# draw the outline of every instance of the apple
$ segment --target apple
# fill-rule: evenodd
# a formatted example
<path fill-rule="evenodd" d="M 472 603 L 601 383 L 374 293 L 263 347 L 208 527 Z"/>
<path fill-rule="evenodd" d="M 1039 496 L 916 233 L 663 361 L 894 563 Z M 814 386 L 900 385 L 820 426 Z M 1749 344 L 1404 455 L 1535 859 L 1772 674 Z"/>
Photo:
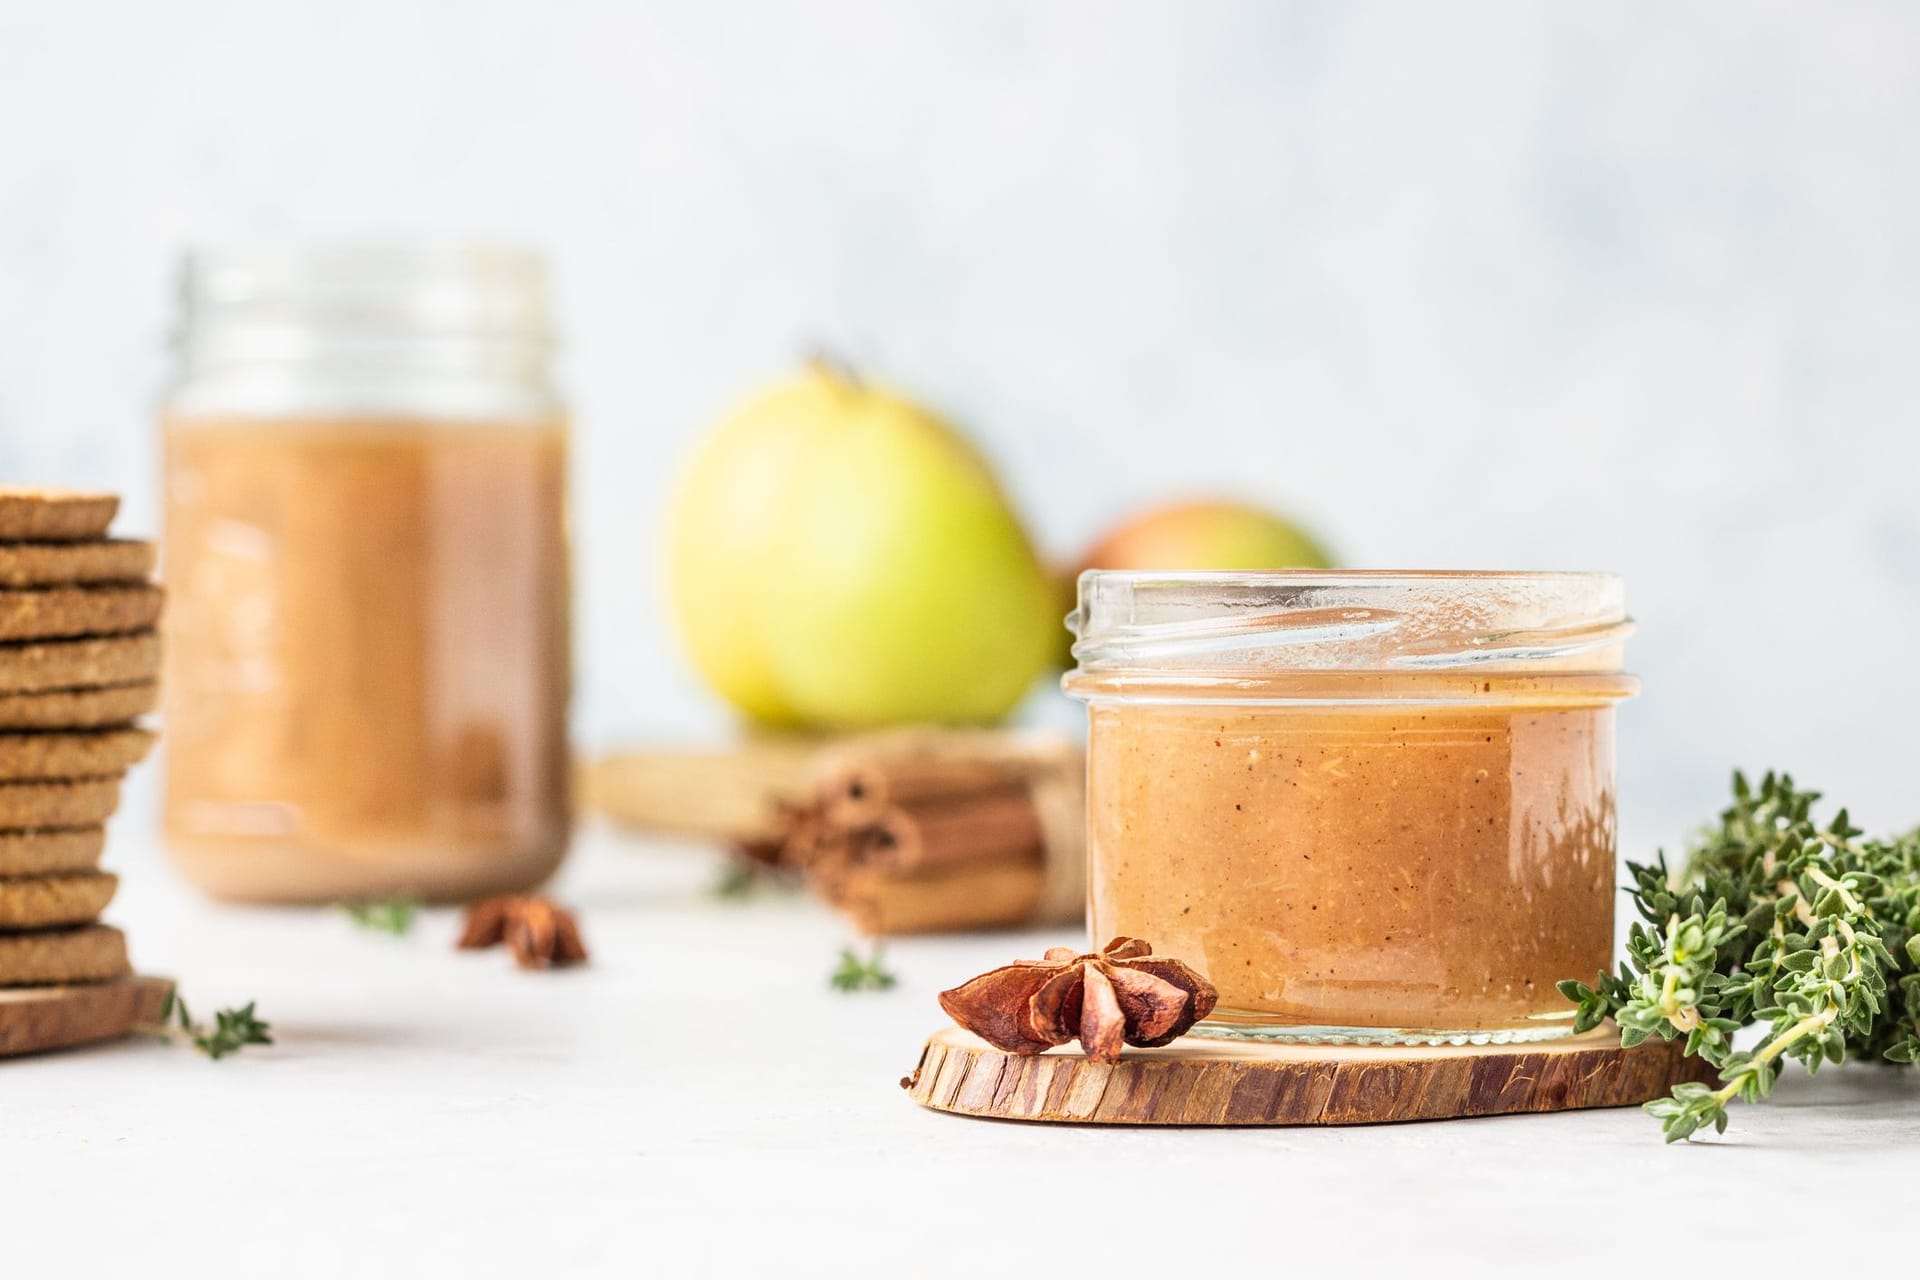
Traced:
<path fill-rule="evenodd" d="M 1165 505 L 1134 517 L 1109 530 L 1091 546 L 1081 561 L 1080 569 L 1190 570 L 1247 571 L 1330 567 L 1332 561 L 1322 544 L 1303 528 L 1273 511 L 1228 500 L 1204 500 Z"/>
<path fill-rule="evenodd" d="M 687 650 L 705 681 L 740 710 L 765 724 L 856 729 L 907 722 L 987 723 L 1006 714 L 1044 668 L 1062 622 L 1047 574 L 988 465 L 954 429 L 906 397 L 817 362 L 736 409 L 704 436 L 682 475 L 669 519 L 666 565 L 671 607 Z"/>
<path fill-rule="evenodd" d="M 1325 568 L 1332 563 L 1327 551 L 1312 535 L 1283 516 L 1260 507 L 1229 500 L 1195 500 L 1160 506 L 1135 516 L 1106 531 L 1065 577 L 1056 582 L 1057 597 L 1071 610 L 1077 604 L 1077 577 L 1086 569 L 1251 571 L 1293 568 Z M 1055 665 L 1072 667 L 1070 635 L 1056 643 Z"/>

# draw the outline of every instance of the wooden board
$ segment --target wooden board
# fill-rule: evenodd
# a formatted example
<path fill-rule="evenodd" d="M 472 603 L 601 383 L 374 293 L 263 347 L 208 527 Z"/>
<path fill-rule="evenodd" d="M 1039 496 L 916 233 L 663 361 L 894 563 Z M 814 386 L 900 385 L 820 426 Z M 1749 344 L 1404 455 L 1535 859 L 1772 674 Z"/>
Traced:
<path fill-rule="evenodd" d="M 817 774 L 816 760 L 826 740 L 806 737 L 768 737 L 749 740 L 731 749 L 702 752 L 669 750 L 627 750 L 587 763 L 578 772 L 575 790 L 583 806 L 635 829 L 744 843 L 774 841 L 784 836 L 787 824 L 780 807 L 810 799 Z"/>
<path fill-rule="evenodd" d="M 0 1058 L 75 1046 L 123 1036 L 139 1025 L 158 1024 L 171 980 L 137 976 L 95 984 L 0 989 Z"/>
<path fill-rule="evenodd" d="M 1072 1046 L 1025 1058 L 999 1050 L 955 1026 L 936 1033 L 926 1043 L 918 1067 L 900 1082 L 914 1100 L 932 1109 L 974 1116 L 1060 1123 L 1249 1126 L 1360 1124 L 1635 1105 L 1663 1095 L 1677 1082 L 1714 1080 L 1712 1067 L 1681 1055 L 1681 1044 L 1653 1041 L 1629 1050 L 1619 1047 L 1617 1030 L 1608 1025 L 1579 1036 L 1526 1045 L 1424 1048 L 1257 1044 L 1189 1037 L 1159 1050 L 1128 1049 L 1116 1065 L 1090 1063 Z"/>

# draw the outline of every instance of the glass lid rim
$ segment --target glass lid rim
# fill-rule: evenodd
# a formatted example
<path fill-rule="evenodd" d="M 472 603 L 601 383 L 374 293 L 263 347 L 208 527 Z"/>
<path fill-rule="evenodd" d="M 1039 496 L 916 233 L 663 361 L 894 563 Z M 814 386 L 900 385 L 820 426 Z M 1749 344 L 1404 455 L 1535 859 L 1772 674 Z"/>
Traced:
<path fill-rule="evenodd" d="M 1398 581 L 1428 583 L 1455 581 L 1465 584 L 1491 582 L 1548 582 L 1600 584 L 1625 580 L 1619 572 L 1599 570 L 1531 570 L 1393 569 L 1381 568 L 1328 569 L 1302 568 L 1259 570 L 1165 570 L 1135 569 L 1121 570 L 1092 568 L 1081 571 L 1078 580 L 1082 585 L 1091 580 L 1139 585 L 1161 582 L 1182 586 L 1209 585 L 1329 585 L 1342 583 L 1389 584 Z"/>
<path fill-rule="evenodd" d="M 1488 667 L 1493 663 L 1528 668 L 1619 670 L 1620 645 L 1633 632 L 1622 575 L 1601 571 L 1315 570 L 1221 571 L 1088 570 L 1078 578 L 1077 603 L 1066 623 L 1078 638 L 1072 650 L 1081 670 L 1177 667 L 1188 670 L 1373 669 Z"/>

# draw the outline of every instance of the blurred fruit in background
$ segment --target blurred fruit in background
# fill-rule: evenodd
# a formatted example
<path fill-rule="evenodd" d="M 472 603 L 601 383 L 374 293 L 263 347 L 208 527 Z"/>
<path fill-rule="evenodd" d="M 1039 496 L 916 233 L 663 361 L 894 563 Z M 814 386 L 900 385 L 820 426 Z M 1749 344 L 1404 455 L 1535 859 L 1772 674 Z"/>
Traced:
<path fill-rule="evenodd" d="M 705 435 L 680 481 L 668 528 L 668 578 L 672 607 L 688 652 L 706 682 L 749 717 L 773 725 L 837 729 L 911 722 L 984 723 L 1000 718 L 1020 700 L 1048 660 L 1061 626 L 1055 590 L 987 464 L 954 429 L 906 398 L 821 360 L 738 408 Z"/>
<path fill-rule="evenodd" d="M 1056 598 L 1064 613 L 1076 607 L 1078 574 L 1089 569 L 1248 571 L 1331 567 L 1333 562 L 1322 543 L 1297 524 L 1272 511 L 1241 502 L 1217 499 L 1188 501 L 1156 507 L 1128 519 L 1106 531 L 1056 585 Z M 1071 634 L 1056 640 L 1055 664 L 1071 668 Z"/>
<path fill-rule="evenodd" d="M 1248 571 L 1331 567 L 1331 558 L 1321 543 L 1297 524 L 1271 510 L 1232 501 L 1210 500 L 1179 503 L 1156 508 L 1126 521 L 1108 531 L 1087 550 L 1075 572 L 1093 569 Z"/>

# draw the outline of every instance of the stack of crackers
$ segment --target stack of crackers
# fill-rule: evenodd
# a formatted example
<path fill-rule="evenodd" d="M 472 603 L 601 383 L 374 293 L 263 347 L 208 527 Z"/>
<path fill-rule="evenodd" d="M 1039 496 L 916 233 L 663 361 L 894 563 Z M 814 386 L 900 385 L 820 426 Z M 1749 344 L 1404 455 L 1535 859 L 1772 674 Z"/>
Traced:
<path fill-rule="evenodd" d="M 150 581 L 156 559 L 153 543 L 107 537 L 119 500 L 111 495 L 0 487 L 0 988 L 111 980 L 129 972 L 125 938 L 118 929 L 97 922 L 117 890 L 117 876 L 99 870 L 106 819 L 117 809 L 124 772 L 147 755 L 156 735 L 134 722 L 158 700 L 160 588 Z"/>

